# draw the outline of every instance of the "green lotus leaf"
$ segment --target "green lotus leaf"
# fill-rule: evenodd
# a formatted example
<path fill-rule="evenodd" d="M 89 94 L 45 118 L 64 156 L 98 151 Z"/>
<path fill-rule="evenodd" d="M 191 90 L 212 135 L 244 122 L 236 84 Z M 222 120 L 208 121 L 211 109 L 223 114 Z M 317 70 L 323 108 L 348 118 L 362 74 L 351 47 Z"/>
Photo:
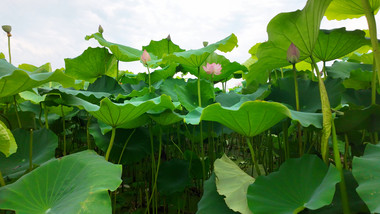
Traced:
<path fill-rule="evenodd" d="M 33 73 L 23 70 L 17 68 L 7 62 L 3 59 L 0 59 L 0 97 L 4 97 L 14 95 L 20 92 L 28 90 L 39 86 L 45 83 L 52 82 L 58 82 L 63 85 L 63 87 L 77 87 L 74 79 L 68 76 L 60 70 L 57 69 L 55 72 L 51 72 Z"/>
<path fill-rule="evenodd" d="M 189 80 L 188 80 L 187 84 L 183 86 L 177 86 L 175 87 L 178 99 L 181 103 L 188 111 L 192 111 L 193 110 L 199 106 L 198 99 L 198 84 L 197 80 L 191 79 Z M 202 106 L 204 106 L 205 107 L 213 102 L 215 96 L 213 84 L 205 80 L 201 80 L 200 82 L 201 92 L 201 100 Z"/>
<path fill-rule="evenodd" d="M 320 30 L 319 36 L 315 46 L 313 54 L 322 61 L 329 61 L 337 59 L 342 57 L 356 50 L 364 45 L 369 44 L 365 36 L 365 32 L 358 30 L 352 31 L 348 31 L 344 28 L 338 28 L 340 29 L 328 30 Z"/>
<path fill-rule="evenodd" d="M 186 123 L 193 124 L 198 124 L 202 120 L 217 122 L 245 136 L 251 137 L 257 135 L 270 128 L 282 120 L 287 117 L 298 121 L 305 127 L 312 125 L 318 128 L 322 128 L 322 119 L 321 114 L 300 112 L 290 110 L 281 103 L 261 101 L 242 101 L 230 107 L 226 107 L 222 106 L 218 103 L 212 104 L 203 109 L 199 107 L 192 111 L 184 117 Z"/>
<path fill-rule="evenodd" d="M 140 116 L 145 113 L 156 108 L 160 108 L 173 110 L 175 107 L 171 100 L 169 96 L 165 95 L 151 99 L 145 100 L 135 100 L 133 101 L 125 100 L 124 103 L 116 103 L 112 102 L 109 98 L 105 98 L 100 101 L 100 106 L 88 102 L 84 100 L 77 97 L 63 94 L 62 97 L 66 105 L 69 105 L 82 107 L 96 118 L 109 125 L 116 128 L 121 128 L 125 124 L 132 121 Z"/>
<path fill-rule="evenodd" d="M 1 52 L 0 53 L 0 59 L 5 59 L 5 55 Z"/>
<path fill-rule="evenodd" d="M 25 100 L 30 101 L 35 104 L 39 104 L 41 102 L 45 100 L 46 96 L 47 95 L 41 95 L 37 93 L 39 92 L 37 92 L 32 89 L 32 90 L 20 92 L 19 95 L 19 96 Z M 75 89 L 74 91 L 76 91 Z"/>
<path fill-rule="evenodd" d="M 168 110 L 164 112 L 159 114 L 149 114 L 149 117 L 156 122 L 161 125 L 165 125 L 164 126 L 176 123 L 183 120 L 183 117 L 182 117 L 174 112 L 169 110 Z"/>
<path fill-rule="evenodd" d="M 253 93 L 249 94 L 241 94 L 233 92 L 225 93 L 218 94 L 215 99 L 215 100 L 223 106 L 228 107 L 230 107 L 242 101 L 253 101 L 257 99 L 261 99 L 265 96 L 268 91 L 268 85 L 261 85 L 258 89 L 258 90 Z"/>
<path fill-rule="evenodd" d="M 379 193 L 380 185 L 380 168 L 379 164 L 380 158 L 380 144 L 375 145 L 367 144 L 363 157 L 354 157 L 353 162 L 352 172 L 359 185 L 356 190 L 361 198 L 366 204 L 371 212 L 372 213 L 380 213 L 380 203 L 379 205 L 380 197 L 380 191 Z"/>
<path fill-rule="evenodd" d="M 175 52 L 182 52 L 186 50 L 182 49 L 177 45 L 172 42 L 171 39 L 168 39 L 166 38 L 159 41 L 155 41 L 151 40 L 148 46 L 143 46 L 142 49 L 148 51 L 146 52 L 152 53 L 160 59 L 167 55 L 171 54 Z"/>
<path fill-rule="evenodd" d="M 143 51 L 137 49 L 122 45 L 110 42 L 104 39 L 102 34 L 98 33 L 93 34 L 85 37 L 86 41 L 92 38 L 96 39 L 99 43 L 101 45 L 105 47 L 108 47 L 118 60 L 126 62 L 135 61 L 136 61 L 140 60 L 141 54 L 142 56 Z M 152 54 L 151 57 L 153 57 Z"/>
<path fill-rule="evenodd" d="M 189 186 L 191 182 L 189 172 L 189 162 L 184 160 L 173 159 L 165 162 L 160 165 L 159 172 L 157 180 L 157 188 L 159 192 L 163 195 L 171 195 L 177 193 L 183 192 L 185 188 Z"/>
<path fill-rule="evenodd" d="M 328 20 L 342 20 L 347 19 L 358 18 L 362 16 L 364 16 L 364 10 L 362 6 L 362 1 L 360 0 L 334 0 L 330 5 L 326 11 L 325 16 L 326 16 Z M 372 10 L 376 14 L 380 6 L 380 1 L 378 0 L 369 0 Z"/>
<path fill-rule="evenodd" d="M 164 56 L 164 61 L 169 61 L 176 62 L 185 66 L 196 67 L 196 68 L 201 66 L 209 56 L 212 53 L 217 50 L 219 50 L 223 52 L 227 52 L 232 51 L 236 46 L 237 48 L 237 37 L 233 34 L 232 34 L 224 39 L 200 49 L 184 51 L 182 52 L 176 52 L 172 54 L 165 57 Z"/>
<path fill-rule="evenodd" d="M 9 157 L 9 156 L 17 151 L 17 145 L 15 139 L 13 135 L 6 125 L 2 122 L 0 120 L 0 152 L 1 152 L 6 156 L 4 157 Z"/>
<path fill-rule="evenodd" d="M 372 132 L 376 131 L 380 131 L 380 125 L 378 122 L 380 118 L 380 105 L 372 105 L 363 109 L 354 109 L 346 111 L 343 116 L 340 117 L 336 119 L 335 120 L 336 129 L 338 133 L 345 133 L 356 130 L 364 130 L 364 129 L 368 130 Z"/>
<path fill-rule="evenodd" d="M 262 72 L 276 68 L 286 66 L 291 64 L 287 61 L 287 51 L 291 43 L 294 43 L 296 47 L 300 50 L 300 61 L 301 61 L 311 56 L 319 34 L 320 24 L 326 9 L 332 0 L 308 0 L 303 10 L 298 10 L 294 12 L 286 13 L 281 13 L 274 17 L 269 23 L 267 28 L 268 34 L 268 41 L 261 44 L 258 48 L 256 55 L 258 57 L 258 61 L 250 66 L 250 71 L 245 77 L 248 85 L 255 81 L 255 73 Z"/>
<path fill-rule="evenodd" d="M 321 159 L 314 155 L 304 155 L 300 158 L 287 160 L 280 168 L 278 172 L 274 172 L 266 176 L 259 176 L 254 183 L 249 186 L 247 195 L 248 205 L 251 211 L 256 214 L 265 213 L 298 213 L 306 208 L 313 210 L 320 208 L 331 203 L 335 192 L 335 186 L 340 180 L 339 170 L 332 166 L 328 167 Z"/>
<path fill-rule="evenodd" d="M 372 91 L 368 89 L 366 90 L 361 90 L 347 89 L 342 95 L 342 104 L 347 104 L 359 106 L 366 107 L 372 104 L 371 97 L 372 97 L 371 92 Z M 376 103 L 379 104 L 380 104 L 380 93 L 377 93 L 376 96 Z"/>
<path fill-rule="evenodd" d="M 173 101 L 179 101 L 176 91 L 172 89 L 178 87 L 186 87 L 187 84 L 184 79 L 168 79 L 164 81 L 164 82 L 160 87 L 161 93 L 167 95 L 171 97 Z"/>
<path fill-rule="evenodd" d="M 352 88 L 356 90 L 365 89 L 369 89 L 371 86 L 372 79 L 373 73 L 372 71 L 364 71 L 360 69 L 356 70 L 352 70 L 350 76 L 350 78 L 346 79 L 343 81 L 343 85 L 347 88 Z"/>
<path fill-rule="evenodd" d="M 219 195 L 216 188 L 215 179 L 215 174 L 213 173 L 208 180 L 205 181 L 204 186 L 204 192 L 202 197 L 198 204 L 198 209 L 197 214 L 222 213 L 225 214 L 235 214 L 238 212 L 235 212 L 228 207 L 223 199 L 223 196 Z"/>
<path fill-rule="evenodd" d="M 161 69 L 158 69 L 152 72 L 151 75 L 151 83 L 153 84 L 162 80 L 165 80 L 169 78 L 170 77 L 172 77 L 176 74 L 177 70 L 178 64 L 174 63 L 171 64 Z"/>
<path fill-rule="evenodd" d="M 308 79 L 297 79 L 299 89 L 299 100 L 300 110 L 304 112 L 315 112 L 322 109 L 321 104 L 320 94 L 318 82 L 313 81 Z M 276 85 L 272 86 L 270 95 L 266 99 L 286 104 L 296 110 L 296 104 L 294 90 L 294 78 L 290 77 L 291 78 L 282 78 L 277 80 Z M 341 104 L 341 98 L 342 94 L 345 90 L 341 80 L 329 78 L 325 80 L 325 84 L 330 104 L 332 107 L 336 107 Z"/>
<path fill-rule="evenodd" d="M 88 49 L 84 51 L 81 55 L 77 57 L 72 59 L 66 58 L 65 60 L 66 74 L 71 76 L 77 79 L 93 82 L 99 77 L 103 75 L 115 76 L 117 71 L 117 61 L 115 57 L 111 54 L 110 54 L 106 48 L 93 48 L 89 47 Z"/>
<path fill-rule="evenodd" d="M 367 207 L 364 202 L 360 198 L 358 194 L 355 189 L 359 186 L 357 182 L 350 171 L 344 171 L 344 176 L 347 192 L 348 199 L 349 201 L 349 205 L 351 213 L 370 213 Z M 310 213 L 311 214 L 329 214 L 344 213 L 342 203 L 342 199 L 341 195 L 340 186 L 341 185 L 337 184 L 335 194 L 332 203 L 329 205 L 316 210 L 308 210 L 304 213 L 306 214 Z"/>
<path fill-rule="evenodd" d="M 236 62 L 232 62 L 225 57 L 221 55 L 219 55 L 215 53 L 211 53 L 208 57 L 200 67 L 200 75 L 201 79 L 206 79 L 214 82 L 225 81 L 231 79 L 233 75 L 232 74 L 236 72 L 248 72 L 247 67 L 244 66 Z M 210 64 L 215 63 L 220 64 L 222 67 L 221 74 L 219 75 L 214 75 L 213 77 L 209 74 L 207 74 L 203 68 L 205 65 L 205 68 L 208 62 Z M 196 67 L 183 66 L 182 72 L 188 72 L 196 76 L 198 76 L 198 68 Z"/>
<path fill-rule="evenodd" d="M 37 73 L 46 72 L 52 72 L 51 64 L 49 63 L 47 63 L 39 67 L 29 64 L 22 64 L 18 66 L 18 68 L 31 72 Z"/>
<path fill-rule="evenodd" d="M 0 153 L 0 170 L 2 173 L 4 178 L 8 178 L 12 179 L 21 176 L 29 167 L 30 136 L 30 132 L 22 129 L 16 129 L 13 133 L 18 147 L 17 152 L 13 154 L 7 158 Z M 55 150 L 58 145 L 58 138 L 52 131 L 45 129 L 41 129 L 33 132 L 33 138 L 32 159 L 33 164 L 39 165 L 44 163 L 49 160 L 55 158 Z"/>
<path fill-rule="evenodd" d="M 216 160 L 214 164 L 214 168 L 215 174 L 217 179 L 215 181 L 218 193 L 221 195 L 225 196 L 225 201 L 228 207 L 233 210 L 240 213 L 245 214 L 250 214 L 252 213 L 248 207 L 247 198 L 247 190 L 248 186 L 256 180 L 250 176 L 242 170 L 232 161 L 224 154 L 221 158 Z"/>
<path fill-rule="evenodd" d="M 372 65 L 367 64 L 363 64 L 352 62 L 343 62 L 335 61 L 332 66 L 330 66 L 326 67 L 326 70 L 329 77 L 335 78 L 346 79 L 350 77 L 352 71 L 372 71 Z"/>
<path fill-rule="evenodd" d="M 104 160 L 104 158 L 91 151 L 85 151 L 66 156 L 60 159 L 56 159 L 48 162 L 24 176 L 14 183 L 6 186 L 0 189 L 0 208 L 14 210 L 18 213 L 23 214 L 40 213 L 112 213 L 111 201 L 108 195 L 108 190 L 115 191 L 121 182 L 121 175 L 122 169 L 121 165 L 115 165 Z"/>

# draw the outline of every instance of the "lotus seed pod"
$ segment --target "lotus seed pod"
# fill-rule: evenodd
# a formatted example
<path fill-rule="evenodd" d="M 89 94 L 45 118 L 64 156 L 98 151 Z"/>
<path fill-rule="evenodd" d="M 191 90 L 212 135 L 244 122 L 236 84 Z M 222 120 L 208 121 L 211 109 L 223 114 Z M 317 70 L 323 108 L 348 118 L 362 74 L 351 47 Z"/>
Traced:
<path fill-rule="evenodd" d="M 10 34 L 10 33 L 12 29 L 13 28 L 9 25 L 3 25 L 2 28 L 6 33 Z"/>
<path fill-rule="evenodd" d="M 171 37 L 170 34 L 169 34 L 166 39 L 169 41 L 171 41 Z"/>
<path fill-rule="evenodd" d="M 101 25 L 99 25 L 98 30 L 98 31 L 101 35 L 104 31 L 104 30 Z"/>
<path fill-rule="evenodd" d="M 205 42 L 204 40 L 203 45 L 205 48 L 208 44 L 208 42 L 206 41 Z"/>

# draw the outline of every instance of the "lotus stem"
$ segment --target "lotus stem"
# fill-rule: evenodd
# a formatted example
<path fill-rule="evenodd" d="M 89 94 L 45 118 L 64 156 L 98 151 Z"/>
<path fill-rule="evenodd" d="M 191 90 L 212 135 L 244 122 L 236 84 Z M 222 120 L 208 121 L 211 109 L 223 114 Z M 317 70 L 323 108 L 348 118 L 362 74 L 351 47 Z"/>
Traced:
<path fill-rule="evenodd" d="M 341 161 L 340 154 L 338 146 L 338 142 L 336 132 L 334 122 L 332 118 L 332 138 L 334 155 L 335 163 L 336 167 L 340 173 L 341 181 L 339 184 L 340 185 L 340 189 L 342 201 L 343 213 L 346 214 L 351 214 L 349 206 L 348 198 L 345 181 L 344 174 Z"/>
<path fill-rule="evenodd" d="M 153 198 L 157 188 L 157 182 L 159 169 L 161 157 L 162 149 L 162 131 L 160 127 L 159 145 L 159 151 L 158 158 L 157 167 L 155 171 L 154 178 L 154 182 L 151 195 L 149 198 L 145 212 L 146 213 L 148 212 L 150 204 Z M 157 210 L 157 205 L 156 208 Z"/>
<path fill-rule="evenodd" d="M 105 160 L 108 161 L 111 150 L 113 146 L 114 141 L 116 132 L 116 129 L 113 125 L 112 129 L 110 142 L 105 156 Z"/>
<path fill-rule="evenodd" d="M 6 185 L 1 172 L 0 170 L 0 186 L 5 186 Z"/>
<path fill-rule="evenodd" d="M 86 138 L 87 142 L 88 150 L 91 150 L 92 149 L 90 135 L 89 131 L 89 127 L 91 123 L 92 115 L 90 116 L 88 116 L 88 120 L 86 126 Z"/>
<path fill-rule="evenodd" d="M 372 94 L 371 92 L 371 104 L 374 105 L 376 104 L 376 85 L 377 81 L 376 77 L 376 73 L 374 70 L 372 73 L 371 90 Z M 374 56 L 373 63 L 373 68 L 376 68 L 376 63 L 375 58 Z"/>
<path fill-rule="evenodd" d="M 130 134 L 125 143 L 121 152 L 118 162 L 118 164 L 120 164 L 123 154 L 127 145 L 134 133 L 135 133 L 136 129 L 133 129 L 132 133 Z"/>
<path fill-rule="evenodd" d="M 10 37 L 8 33 L 8 47 L 9 59 L 9 63 L 12 64 L 11 55 L 11 50 Z"/>
<path fill-rule="evenodd" d="M 29 152 L 29 171 L 32 171 L 33 167 L 33 163 L 31 162 L 33 162 L 32 158 L 33 152 L 33 129 L 30 129 L 30 137 Z"/>
<path fill-rule="evenodd" d="M 205 159 L 205 154 L 203 140 L 203 135 L 202 122 L 201 120 L 199 124 L 200 128 L 200 140 L 201 154 L 202 158 L 201 156 L 202 173 L 203 177 L 202 182 L 202 188 L 204 183 L 204 182 L 206 178 L 205 164 L 204 157 Z"/>
<path fill-rule="evenodd" d="M 321 143 L 321 154 L 324 161 L 327 165 L 329 163 L 328 154 L 329 156 L 328 150 L 329 152 L 328 145 L 328 140 L 330 136 L 331 132 L 332 115 L 329 101 L 327 92 L 324 83 L 317 65 L 316 64 L 313 57 L 311 55 L 310 58 L 315 69 L 318 77 L 319 87 L 319 89 L 321 101 L 323 120 L 322 136 Z"/>
<path fill-rule="evenodd" d="M 374 12 L 371 7 L 369 1 L 370 0 L 361 0 L 364 11 L 365 17 L 366 17 L 369 29 L 370 37 L 375 60 L 374 61 L 375 67 L 376 65 L 377 74 L 379 82 L 380 82 L 380 56 L 378 43 L 377 34 L 376 22 L 374 14 Z M 372 79 L 372 82 L 374 82 L 377 80 Z"/>
<path fill-rule="evenodd" d="M 42 105 L 44 106 L 44 110 L 45 124 L 45 128 L 48 129 L 49 129 L 48 118 L 48 111 L 46 105 L 47 104 Z"/>
<path fill-rule="evenodd" d="M 65 117 L 63 107 L 63 105 L 61 105 L 62 122 L 63 132 L 63 147 L 64 145 L 63 152 L 63 156 L 65 156 L 67 152 L 66 151 L 66 134 L 65 121 Z"/>
<path fill-rule="evenodd" d="M 255 153 L 254 151 L 251 143 L 249 137 L 246 138 L 247 142 L 251 155 L 252 162 L 254 165 L 256 171 L 259 177 L 260 175 L 261 177 L 261 173 L 259 167 L 259 166 L 255 157 Z"/>
<path fill-rule="evenodd" d="M 293 69 L 294 81 L 295 91 L 296 109 L 298 111 L 300 111 L 299 100 L 299 94 L 298 85 L 297 76 L 297 72 L 296 67 L 294 62 L 293 65 Z M 300 158 L 303 154 L 303 146 L 301 132 L 301 126 L 299 122 L 297 125 L 297 135 L 299 147 L 299 152 Z"/>
<path fill-rule="evenodd" d="M 151 93 L 151 80 L 149 67 L 147 65 L 148 75 L 148 81 L 149 89 L 149 93 Z"/>
<path fill-rule="evenodd" d="M 15 110 L 16 116 L 18 123 L 19 128 L 22 128 L 22 126 L 20 118 L 18 112 L 17 104 L 16 95 L 14 95 L 13 98 L 14 98 Z"/>
<path fill-rule="evenodd" d="M 201 89 L 200 78 L 201 80 L 200 75 L 200 65 L 198 68 L 198 86 L 197 84 L 198 92 L 198 102 L 200 108 L 202 106 L 201 101 Z"/>

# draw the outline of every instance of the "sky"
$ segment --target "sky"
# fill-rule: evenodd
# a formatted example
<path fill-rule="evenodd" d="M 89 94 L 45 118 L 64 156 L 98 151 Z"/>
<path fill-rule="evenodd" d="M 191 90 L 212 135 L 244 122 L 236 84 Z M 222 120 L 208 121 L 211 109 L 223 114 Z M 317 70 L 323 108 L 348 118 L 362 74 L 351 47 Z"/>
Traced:
<path fill-rule="evenodd" d="M 267 41 L 266 27 L 270 20 L 279 13 L 295 11 L 304 7 L 307 0 L 267 0 L 263 1 L 255 0 L 120 0 L 32 0 L 1 0 L 2 10 L 0 14 L 0 25 L 12 25 L 11 45 L 12 51 L 12 64 L 17 65 L 24 63 L 32 64 L 38 66 L 51 62 L 53 70 L 64 67 L 64 59 L 77 57 L 90 46 L 95 47 L 99 46 L 95 40 L 85 41 L 85 36 L 97 32 L 99 23 L 104 29 L 103 36 L 109 41 L 140 49 L 152 40 L 161 40 L 170 34 L 173 42 L 184 49 L 197 49 L 203 47 L 203 41 L 213 43 L 223 39 L 233 33 L 237 36 L 239 46 L 231 52 L 224 55 L 232 61 L 243 63 L 250 57 L 248 50 L 257 43 Z M 320 28 L 327 29 L 345 27 L 349 30 L 368 28 L 365 18 L 342 21 L 331 21 L 323 20 Z M 139 62 L 121 63 L 121 69 L 128 69 L 133 72 L 145 72 L 145 68 Z M 0 31 L 0 50 L 8 59 L 7 48 L 7 37 L 5 32 Z M 380 18 L 376 17 L 378 23 Z"/>

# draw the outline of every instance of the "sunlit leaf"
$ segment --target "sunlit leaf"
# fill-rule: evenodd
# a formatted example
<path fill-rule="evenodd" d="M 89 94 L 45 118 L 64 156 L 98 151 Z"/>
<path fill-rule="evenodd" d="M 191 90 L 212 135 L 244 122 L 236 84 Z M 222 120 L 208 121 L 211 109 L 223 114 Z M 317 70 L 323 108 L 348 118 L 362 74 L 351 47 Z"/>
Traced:
<path fill-rule="evenodd" d="M 111 213 L 112 211 L 110 198 L 108 194 L 108 190 L 114 191 L 121 184 L 121 165 L 115 165 L 104 160 L 102 156 L 97 155 L 94 151 L 85 151 L 66 156 L 60 159 L 56 159 L 48 162 L 23 177 L 14 183 L 6 186 L 0 189 L 0 208 L 14 210 L 18 213 L 22 214 L 39 213 L 103 213 Z"/>
<path fill-rule="evenodd" d="M 39 86 L 45 83 L 52 82 L 57 82 L 61 83 L 65 87 L 76 87 L 74 79 L 68 76 L 60 70 L 58 69 L 54 72 L 33 73 L 19 69 L 10 64 L 3 59 L 0 59 L 0 97 L 4 97 L 14 95 L 20 92 L 34 88 Z"/>
<path fill-rule="evenodd" d="M 17 145 L 15 139 L 13 135 L 6 125 L 2 122 L 0 120 L 0 152 L 1 152 L 6 156 L 4 157 L 9 157 L 9 156 L 17 151 Z"/>
<path fill-rule="evenodd" d="M 216 177 L 215 181 L 218 193 L 226 197 L 224 200 L 229 208 L 237 212 L 244 214 L 249 214 L 253 213 L 249 210 L 247 200 L 247 189 L 249 185 L 253 183 L 256 180 L 243 171 L 232 161 L 224 154 L 221 158 L 216 160 L 214 164 L 214 169 Z"/>
<path fill-rule="evenodd" d="M 268 41 L 261 44 L 258 48 L 256 55 L 259 60 L 249 68 L 250 72 L 246 75 L 247 85 L 250 85 L 255 79 L 254 73 L 260 73 L 276 68 L 286 66 L 290 64 L 287 60 L 287 50 L 291 43 L 294 43 L 299 50 L 301 55 L 299 60 L 303 60 L 311 56 L 319 34 L 320 24 L 326 9 L 332 0 L 308 0 L 303 10 L 298 10 L 294 12 L 286 13 L 281 13 L 274 17 L 269 23 L 267 28 L 268 36 Z"/>
<path fill-rule="evenodd" d="M 77 79 L 93 82 L 99 77 L 103 75 L 115 76 L 117 71 L 117 67 L 116 58 L 111 54 L 110 54 L 106 48 L 93 48 L 89 47 L 88 49 L 84 51 L 81 55 L 75 58 L 71 59 L 67 58 L 65 59 L 66 73 L 67 74 Z"/>
<path fill-rule="evenodd" d="M 202 197 L 198 204 L 198 209 L 197 214 L 203 214 L 218 213 L 229 214 L 233 214 L 237 213 L 232 210 L 228 207 L 223 199 L 224 197 L 218 194 L 216 187 L 215 180 L 215 176 L 214 172 L 206 182 L 205 180 L 204 187 L 204 192 Z"/>
<path fill-rule="evenodd" d="M 96 39 L 99 43 L 101 45 L 105 47 L 108 47 L 118 60 L 127 62 L 140 60 L 141 54 L 142 56 L 143 51 L 137 49 L 122 45 L 110 42 L 104 39 L 102 34 L 98 33 L 94 33 L 94 34 L 88 36 L 84 39 L 88 40 L 92 38 Z"/>
<path fill-rule="evenodd" d="M 203 64 L 210 54 L 217 50 L 219 50 L 223 52 L 227 52 L 232 51 L 236 46 L 237 48 L 237 37 L 233 34 L 232 34 L 224 39 L 200 49 L 190 50 L 189 50 L 182 52 L 176 52 L 164 58 L 164 60 L 176 62 L 181 64 L 185 66 L 195 67 L 199 67 Z"/>
<path fill-rule="evenodd" d="M 369 43 L 365 37 L 365 32 L 359 30 L 351 31 L 346 31 L 345 28 L 338 28 L 340 29 L 328 30 L 321 30 L 319 34 L 318 39 L 315 46 L 313 54 L 322 61 L 329 61 L 337 59 L 342 57 Z"/>
<path fill-rule="evenodd" d="M 334 0 L 330 5 L 327 10 L 325 14 L 327 18 L 327 19 L 332 20 L 334 19 L 339 20 L 357 18 L 364 16 L 364 10 L 362 6 L 362 0 Z M 372 11 L 375 11 L 375 15 L 376 14 L 380 6 L 380 1 L 378 0 L 369 0 L 370 6 L 371 4 Z"/>
<path fill-rule="evenodd" d="M 171 54 L 175 52 L 182 52 L 186 50 L 180 48 L 179 46 L 175 44 L 170 40 L 166 38 L 159 41 L 150 41 L 149 45 L 145 46 L 143 46 L 143 50 L 147 50 L 150 53 L 152 53 L 159 58 L 162 58 L 167 55 Z"/>

